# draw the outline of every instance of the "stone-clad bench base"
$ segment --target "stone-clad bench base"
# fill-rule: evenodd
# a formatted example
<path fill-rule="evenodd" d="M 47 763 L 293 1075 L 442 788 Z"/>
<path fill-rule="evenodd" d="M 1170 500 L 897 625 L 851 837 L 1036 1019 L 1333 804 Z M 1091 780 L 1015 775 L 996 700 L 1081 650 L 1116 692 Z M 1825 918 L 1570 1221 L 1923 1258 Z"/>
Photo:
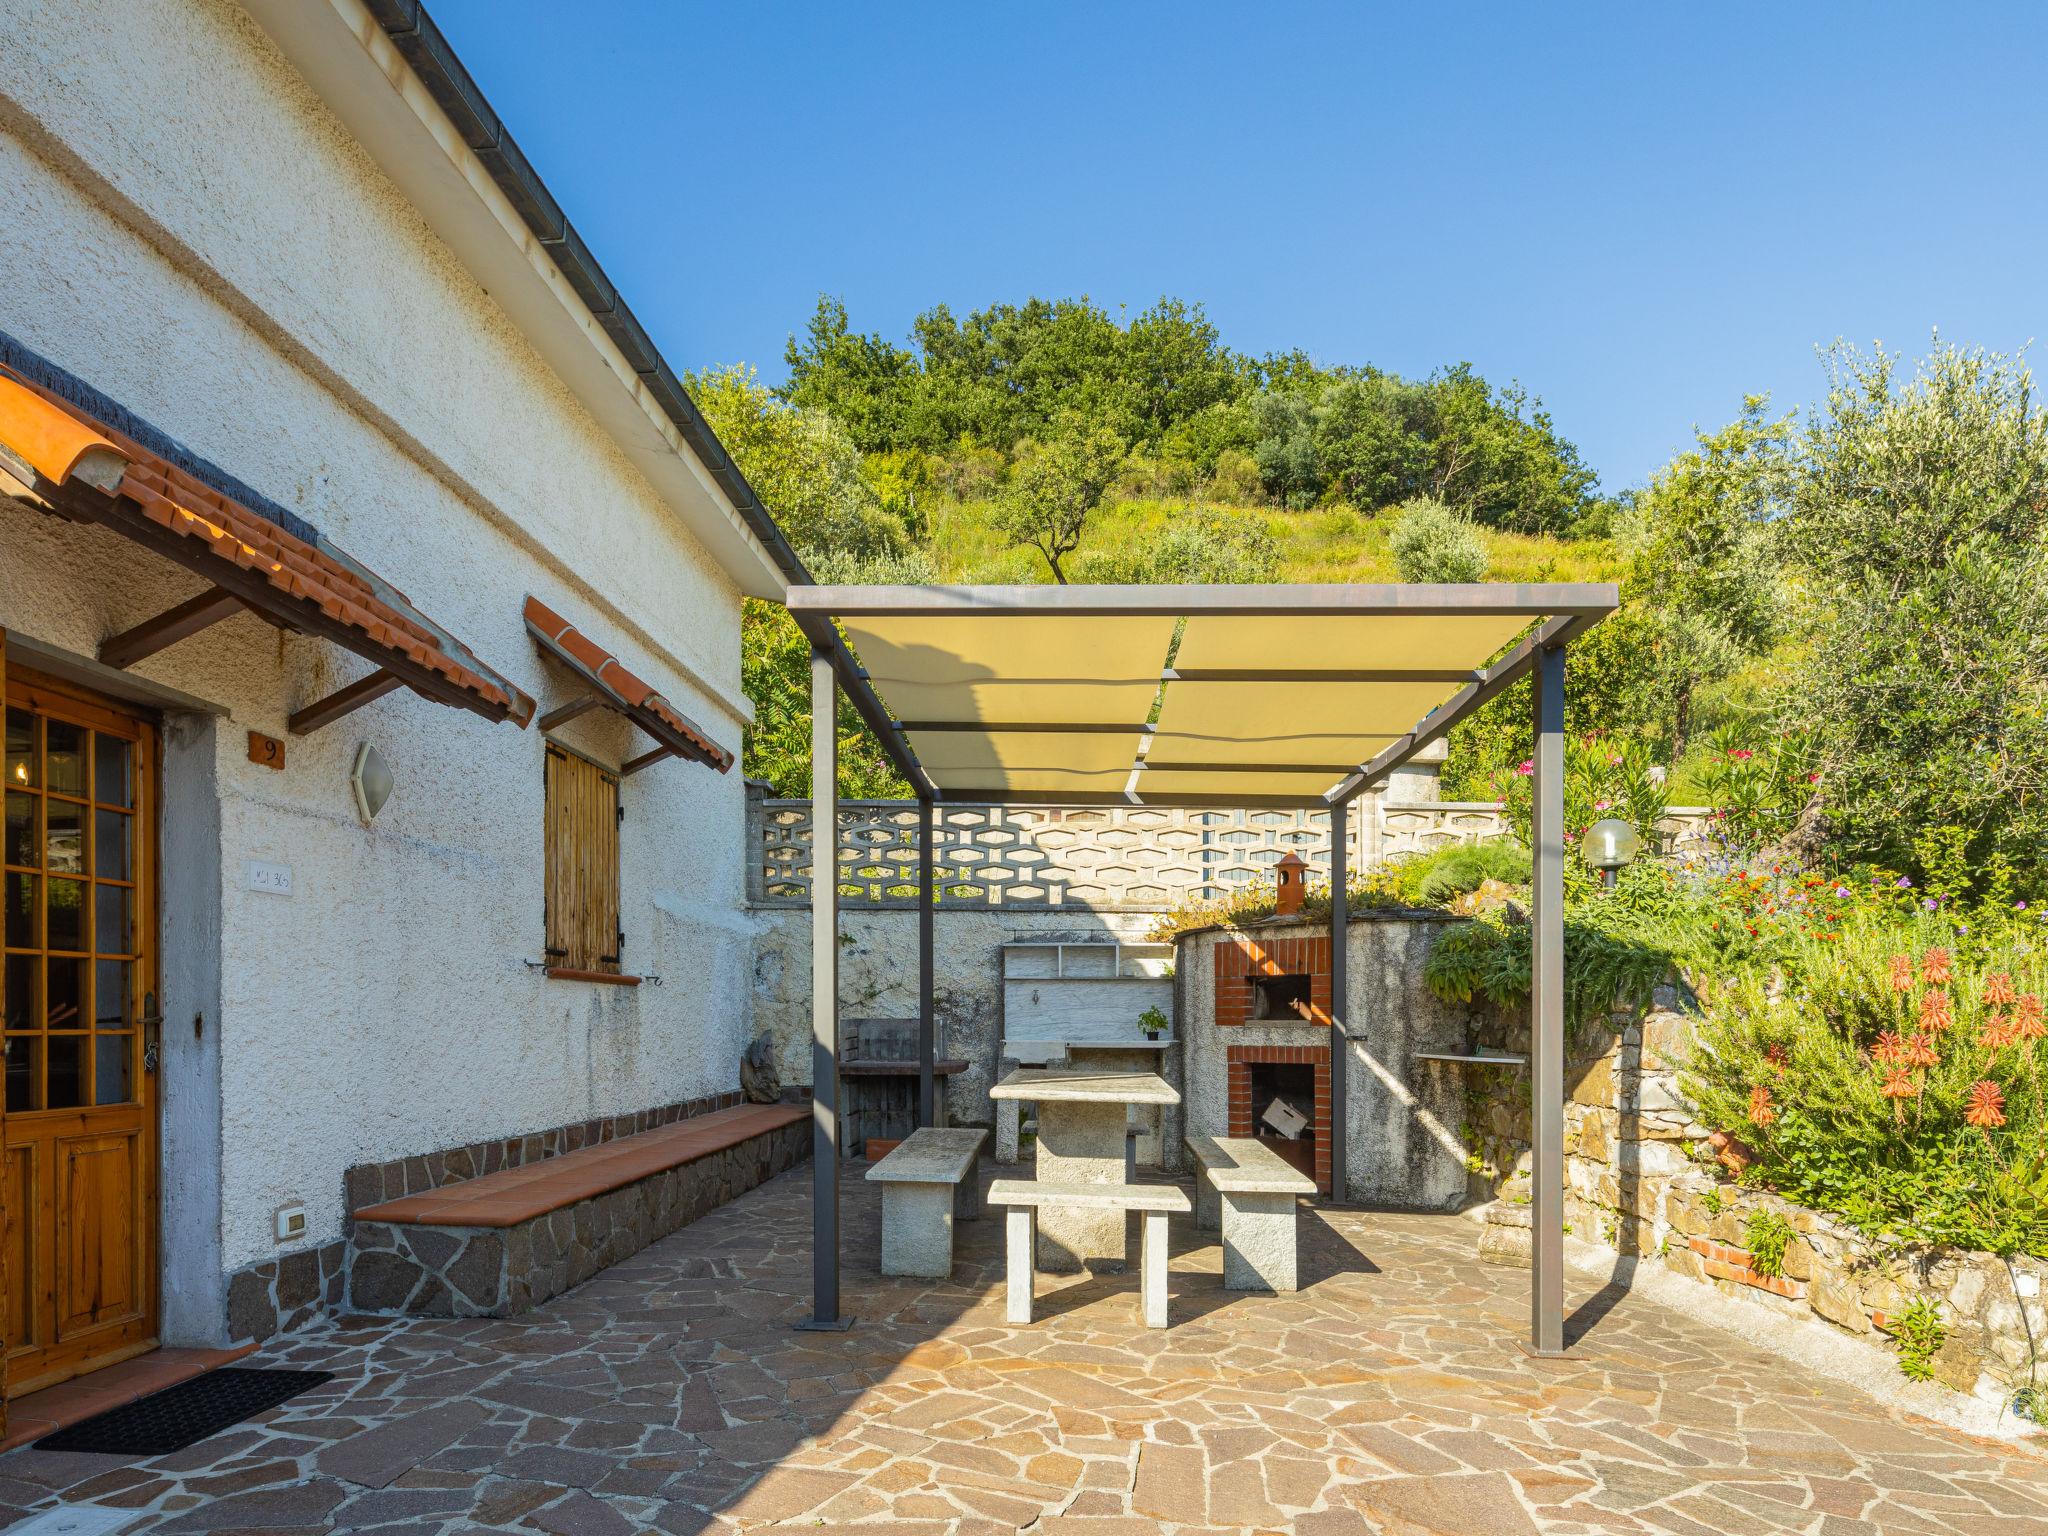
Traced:
<path fill-rule="evenodd" d="M 1316 1193 L 1316 1183 L 1255 1139 L 1188 1135 L 1184 1140 L 1197 1166 L 1197 1226 L 1213 1230 L 1220 1227 L 1224 1251 L 1224 1288 L 1231 1290 L 1291 1292 L 1298 1288 L 1296 1227 L 1297 1197 Z"/>
<path fill-rule="evenodd" d="M 804 1105 L 770 1105 L 724 1110 L 536 1163 L 365 1208 L 356 1214 L 348 1262 L 348 1304 L 353 1310 L 437 1316 L 509 1316 L 528 1311 L 809 1157 L 811 1146 L 810 1109 Z"/>

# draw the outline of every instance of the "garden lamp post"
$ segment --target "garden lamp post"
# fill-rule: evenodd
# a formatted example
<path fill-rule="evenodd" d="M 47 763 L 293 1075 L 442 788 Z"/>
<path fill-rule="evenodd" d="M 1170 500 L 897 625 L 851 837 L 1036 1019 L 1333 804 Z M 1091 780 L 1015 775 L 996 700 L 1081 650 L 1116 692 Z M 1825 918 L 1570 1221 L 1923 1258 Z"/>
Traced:
<path fill-rule="evenodd" d="M 1588 864 L 1599 871 L 1604 889 L 1613 890 L 1619 870 L 1634 860 L 1640 848 L 1641 840 L 1631 823 L 1618 818 L 1604 818 L 1588 828 L 1582 840 L 1582 853 Z"/>

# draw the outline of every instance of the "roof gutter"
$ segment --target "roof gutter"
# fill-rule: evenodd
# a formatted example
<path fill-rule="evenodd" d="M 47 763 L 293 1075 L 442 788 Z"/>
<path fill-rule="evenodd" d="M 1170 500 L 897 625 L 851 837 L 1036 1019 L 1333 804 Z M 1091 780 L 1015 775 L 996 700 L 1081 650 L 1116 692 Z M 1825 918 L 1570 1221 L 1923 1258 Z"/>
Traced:
<path fill-rule="evenodd" d="M 619 349 L 648 392 L 791 584 L 808 584 L 813 580 L 783 533 L 695 403 L 504 126 L 419 0 L 363 0 L 364 4 L 607 335 Z"/>

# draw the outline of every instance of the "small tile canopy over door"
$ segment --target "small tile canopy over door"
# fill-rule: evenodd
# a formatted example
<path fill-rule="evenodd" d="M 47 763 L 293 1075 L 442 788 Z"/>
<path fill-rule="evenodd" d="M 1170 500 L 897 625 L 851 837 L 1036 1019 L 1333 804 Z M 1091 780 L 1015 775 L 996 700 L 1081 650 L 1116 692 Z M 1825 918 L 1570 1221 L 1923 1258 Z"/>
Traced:
<path fill-rule="evenodd" d="M 8 1396 L 15 1396 L 132 1355 L 154 1345 L 158 1300 L 154 1075 L 154 883 L 156 734 L 148 721 L 120 706 L 18 668 L 0 674 L 5 741 L 0 771 L 0 1024 L 4 1024 L 5 1110 L 0 1197 L 5 1202 L 4 1293 Z"/>

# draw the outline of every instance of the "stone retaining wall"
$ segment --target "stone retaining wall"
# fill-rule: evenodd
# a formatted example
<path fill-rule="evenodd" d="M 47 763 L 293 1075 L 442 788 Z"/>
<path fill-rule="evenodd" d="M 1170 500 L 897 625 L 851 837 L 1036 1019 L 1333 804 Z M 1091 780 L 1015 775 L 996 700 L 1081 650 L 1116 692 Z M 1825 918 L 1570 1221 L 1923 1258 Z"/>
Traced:
<path fill-rule="evenodd" d="M 510 1316 L 522 1313 L 584 1281 L 809 1157 L 813 1129 L 806 1119 L 777 1128 L 620 1189 L 507 1228 L 471 1228 L 364 1221 L 355 1222 L 347 1274 L 347 1300 L 351 1310 L 437 1316 Z"/>
<path fill-rule="evenodd" d="M 1936 1378 L 1957 1390 L 2002 1403 L 2021 1387 L 2048 1381 L 2048 1261 L 1872 1240 L 1838 1219 L 1722 1178 L 1706 1126 L 1693 1119 L 1676 1074 L 1694 1038 L 1688 993 L 1667 985 L 1644 1013 L 1623 1012 L 1567 1036 L 1566 1224 L 1572 1235 L 1798 1317 L 1816 1317 L 1848 1333 L 1882 1341 L 1917 1297 L 1937 1308 L 1947 1335 L 1930 1362 Z M 1468 1092 L 1464 1133 L 1473 1154 L 1475 1194 L 1498 1196 L 1480 1236 L 1480 1256 L 1497 1262 L 1527 1264 L 1529 1251 L 1529 1086 L 1526 1071 L 1495 1069 L 1494 1081 Z M 1747 1243 L 1751 1217 L 1772 1212 L 1792 1229 L 1777 1276 L 1759 1272 Z M 1495 1017 L 1486 1044 L 1527 1052 L 1527 1019 Z"/>

